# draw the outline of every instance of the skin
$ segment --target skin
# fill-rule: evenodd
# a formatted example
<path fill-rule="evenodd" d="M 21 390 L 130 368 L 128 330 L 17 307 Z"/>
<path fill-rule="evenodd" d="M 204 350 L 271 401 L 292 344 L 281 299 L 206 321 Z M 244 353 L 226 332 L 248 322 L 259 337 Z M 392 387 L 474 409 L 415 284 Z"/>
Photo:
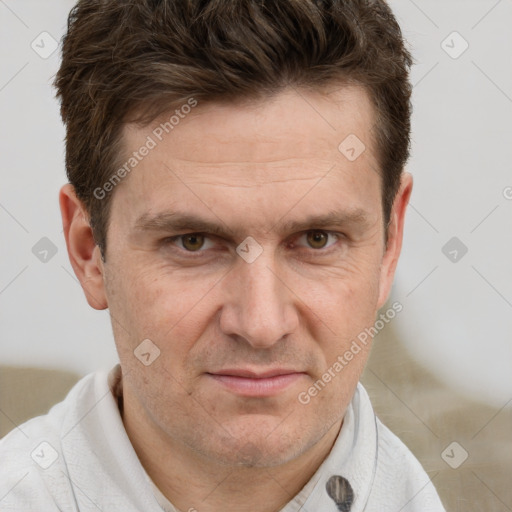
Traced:
<path fill-rule="evenodd" d="M 70 261 L 92 308 L 109 309 L 123 374 L 124 409 L 123 420 L 131 441 L 145 469 L 164 494 L 181 511 L 279 511 L 306 484 L 332 448 L 369 353 L 370 343 L 305 406 L 297 399 L 343 354 L 361 331 L 373 324 L 389 293 L 401 247 L 405 213 L 412 187 L 412 177 L 405 172 L 393 208 L 386 247 L 382 207 L 381 183 L 371 135 L 375 115 L 365 90 L 350 86 L 315 91 L 287 90 L 261 103 L 200 104 L 158 144 L 114 190 L 105 263 L 95 245 L 85 210 L 68 183 L 60 191 L 60 204 Z M 229 367 L 260 372 L 280 367 L 297 373 L 287 386 L 267 396 L 248 396 L 233 390 L 214 377 Z M 205 234 L 205 238 L 168 238 L 196 232 L 193 228 L 173 231 L 135 227 L 142 216 L 151 217 L 166 210 L 193 213 L 233 233 L 221 235 Z M 282 226 L 333 210 L 351 213 L 344 220 L 323 227 L 311 222 L 299 232 Z M 126 157 L 143 144 L 158 121 L 145 128 L 124 126 Z M 356 134 L 367 148 L 355 161 L 349 161 L 337 148 L 349 134 Z M 133 353 L 143 339 L 151 339 L 161 354 L 147 367 Z M 264 250 L 251 264 L 237 254 L 236 247 L 250 235 Z"/>

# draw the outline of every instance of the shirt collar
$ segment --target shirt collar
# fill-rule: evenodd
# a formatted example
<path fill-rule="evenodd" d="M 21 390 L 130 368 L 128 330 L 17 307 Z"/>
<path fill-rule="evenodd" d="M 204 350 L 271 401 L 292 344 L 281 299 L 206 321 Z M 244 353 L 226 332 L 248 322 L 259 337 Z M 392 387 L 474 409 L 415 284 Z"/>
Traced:
<path fill-rule="evenodd" d="M 377 453 L 378 439 L 376 418 L 368 396 L 363 386 L 359 382 L 354 395 L 346 411 L 343 424 L 336 441 L 327 457 L 301 492 L 305 492 L 309 495 L 303 506 L 303 510 L 337 510 L 355 512 L 363 511 L 369 499 L 377 467 Z M 337 496 L 339 501 L 335 504 L 327 489 L 328 483 L 333 494 L 333 485 L 338 492 Z M 296 508 L 291 508 L 293 500 L 281 512 L 295 512 Z M 353 494 L 352 500 L 348 495 L 347 489 L 339 488 L 347 485 Z M 343 497 L 345 504 L 341 503 Z"/>

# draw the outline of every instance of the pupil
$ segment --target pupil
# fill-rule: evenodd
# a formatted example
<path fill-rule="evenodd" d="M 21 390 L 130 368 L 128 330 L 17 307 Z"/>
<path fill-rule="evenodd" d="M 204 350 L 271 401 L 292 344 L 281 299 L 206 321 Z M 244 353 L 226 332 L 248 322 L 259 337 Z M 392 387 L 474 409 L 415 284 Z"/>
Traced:
<path fill-rule="evenodd" d="M 325 245 L 326 237 L 325 238 L 325 233 L 317 231 L 311 233 L 310 236 L 310 242 L 312 242 L 312 245 L 318 247 L 317 243 L 318 244 L 322 247 Z"/>
<path fill-rule="evenodd" d="M 184 246 L 188 249 L 194 250 L 199 249 L 202 245 L 202 236 L 200 235 L 189 235 L 184 238 Z M 188 243 L 191 239 L 192 243 L 190 244 Z"/>

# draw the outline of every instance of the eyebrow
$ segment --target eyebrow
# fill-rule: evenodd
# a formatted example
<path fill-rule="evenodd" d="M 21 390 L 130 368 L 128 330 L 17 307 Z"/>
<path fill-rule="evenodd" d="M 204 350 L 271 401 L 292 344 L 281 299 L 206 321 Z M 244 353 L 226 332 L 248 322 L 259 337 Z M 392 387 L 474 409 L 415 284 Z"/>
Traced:
<path fill-rule="evenodd" d="M 185 231 L 197 233 L 202 232 L 209 233 L 223 237 L 229 236 L 234 237 L 238 234 L 247 233 L 247 229 L 242 227 L 230 228 L 222 221 L 218 223 L 200 217 L 192 213 L 176 211 L 165 211 L 155 214 L 143 213 L 135 223 L 134 232 L 180 232 Z M 281 224 L 277 223 L 268 230 L 274 230 L 280 233 L 291 233 L 313 229 L 319 229 L 337 226 L 358 227 L 361 231 L 369 226 L 369 218 L 365 211 L 359 208 L 348 210 L 332 210 L 322 215 L 311 215 L 302 220 L 289 220 Z"/>

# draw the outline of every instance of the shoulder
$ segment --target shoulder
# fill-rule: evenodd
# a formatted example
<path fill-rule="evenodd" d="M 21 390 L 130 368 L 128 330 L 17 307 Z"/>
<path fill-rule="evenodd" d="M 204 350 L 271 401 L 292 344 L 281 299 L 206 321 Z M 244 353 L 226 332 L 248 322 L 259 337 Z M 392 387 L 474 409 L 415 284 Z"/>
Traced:
<path fill-rule="evenodd" d="M 430 478 L 418 460 L 404 443 L 387 427 L 376 417 L 368 395 L 363 386 L 359 382 L 357 392 L 360 410 L 372 411 L 371 417 L 375 425 L 376 441 L 376 448 L 375 465 L 371 497 L 368 503 L 368 511 L 377 511 L 381 512 L 399 510 L 403 512 L 446 512 L 436 490 Z M 367 419 L 371 416 L 367 414 Z"/>
<path fill-rule="evenodd" d="M 380 488 L 381 492 L 395 497 L 403 512 L 446 512 L 431 479 L 418 460 L 405 444 L 376 417 L 378 437 L 378 456 L 375 479 L 375 486 Z"/>
<path fill-rule="evenodd" d="M 70 391 L 64 400 L 52 407 L 47 414 L 33 418 L 15 428 L 0 441 L 0 507 L 1 511 L 16 510 L 60 510 L 54 499 L 55 495 L 62 495 L 65 502 L 69 503 L 73 502 L 71 487 L 66 475 L 65 461 L 62 455 L 62 439 L 80 412 L 80 405 L 88 398 L 94 395 L 95 380 L 105 378 L 100 372 L 90 374 L 80 380 Z"/>

